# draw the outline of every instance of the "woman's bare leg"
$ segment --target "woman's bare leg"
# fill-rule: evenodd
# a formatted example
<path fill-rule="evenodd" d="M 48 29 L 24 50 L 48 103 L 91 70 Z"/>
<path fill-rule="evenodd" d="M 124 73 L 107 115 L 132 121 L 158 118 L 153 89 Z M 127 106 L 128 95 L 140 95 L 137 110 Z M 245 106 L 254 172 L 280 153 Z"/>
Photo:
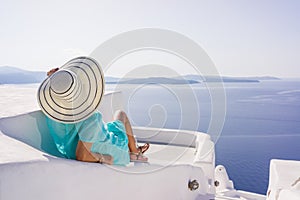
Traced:
<path fill-rule="evenodd" d="M 130 122 L 125 112 L 120 110 L 116 111 L 116 112 L 113 120 L 120 120 L 124 124 L 126 131 L 126 133 L 128 137 L 129 145 L 128 143 L 129 151 L 134 153 L 138 153 L 140 151 L 137 148 L 137 146 L 135 140 Z"/>

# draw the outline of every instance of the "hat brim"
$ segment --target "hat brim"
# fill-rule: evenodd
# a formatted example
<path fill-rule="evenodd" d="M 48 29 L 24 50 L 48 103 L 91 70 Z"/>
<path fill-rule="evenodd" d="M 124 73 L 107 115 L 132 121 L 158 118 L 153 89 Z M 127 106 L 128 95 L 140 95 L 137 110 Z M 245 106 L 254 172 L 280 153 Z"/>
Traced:
<path fill-rule="evenodd" d="M 40 86 L 38 90 L 38 102 L 41 109 L 48 117 L 56 121 L 63 123 L 75 123 L 83 120 L 91 116 L 98 107 L 100 103 L 104 93 L 104 76 L 100 66 L 97 61 L 91 58 L 87 57 L 79 57 L 71 60 L 61 67 L 60 69 L 68 70 L 75 73 L 78 80 L 81 83 L 79 88 L 75 95 L 71 98 L 62 98 L 56 95 L 51 89 L 51 83 L 50 85 L 51 76 L 46 78 Z"/>

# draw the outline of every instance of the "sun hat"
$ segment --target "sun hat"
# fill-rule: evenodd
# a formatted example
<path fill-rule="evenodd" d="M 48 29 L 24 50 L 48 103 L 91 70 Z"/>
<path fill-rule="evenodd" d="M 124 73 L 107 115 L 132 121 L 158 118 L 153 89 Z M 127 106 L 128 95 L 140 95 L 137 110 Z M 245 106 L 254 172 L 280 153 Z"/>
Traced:
<path fill-rule="evenodd" d="M 37 95 L 38 103 L 41 109 L 49 118 L 62 123 L 75 123 L 83 120 L 92 115 L 99 105 L 104 93 L 104 77 L 100 66 L 95 59 L 87 57 L 78 57 L 71 60 L 61 67 L 59 70 L 48 77 L 42 82 L 38 89 Z"/>

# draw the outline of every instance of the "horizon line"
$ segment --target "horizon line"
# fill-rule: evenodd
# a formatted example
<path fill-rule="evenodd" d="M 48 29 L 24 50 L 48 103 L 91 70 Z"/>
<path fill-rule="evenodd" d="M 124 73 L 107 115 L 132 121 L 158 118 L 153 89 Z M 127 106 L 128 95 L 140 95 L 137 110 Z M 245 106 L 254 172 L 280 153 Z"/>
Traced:
<path fill-rule="evenodd" d="M 229 75 L 221 74 L 220 72 L 219 76 L 222 77 L 237 78 L 253 78 L 258 77 L 256 78 L 267 77 L 283 79 L 298 79 L 300 78 L 300 74 L 299 76 L 285 76 L 269 75 L 271 74 L 265 75 Z M 6 67 L 18 69 L 25 71 L 32 72 L 38 72 L 45 73 L 48 71 L 31 70 L 27 70 L 29 69 L 18 67 L 5 65 L 1 65 L 0 68 Z M 184 76 L 193 75 L 205 77 L 210 76 L 217 76 L 219 75 L 201 75 L 197 74 L 187 73 L 188 74 L 177 75 L 180 76 Z M 107 77 L 117 78 L 121 78 L 123 77 L 111 75 L 103 75 Z M 132 78 L 143 78 L 141 77 L 129 77 Z M 159 77 L 164 77 L 162 76 L 156 76 Z M 155 77 L 153 76 L 152 76 L 150 77 Z"/>

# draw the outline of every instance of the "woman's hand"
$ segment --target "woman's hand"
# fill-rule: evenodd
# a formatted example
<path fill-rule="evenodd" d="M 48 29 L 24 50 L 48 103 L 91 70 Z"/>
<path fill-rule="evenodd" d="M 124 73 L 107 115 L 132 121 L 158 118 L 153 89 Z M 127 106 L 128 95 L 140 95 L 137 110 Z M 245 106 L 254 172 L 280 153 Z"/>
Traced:
<path fill-rule="evenodd" d="M 47 76 L 49 76 L 53 74 L 54 73 L 60 69 L 58 68 L 55 68 L 51 69 L 51 70 L 47 72 Z"/>

